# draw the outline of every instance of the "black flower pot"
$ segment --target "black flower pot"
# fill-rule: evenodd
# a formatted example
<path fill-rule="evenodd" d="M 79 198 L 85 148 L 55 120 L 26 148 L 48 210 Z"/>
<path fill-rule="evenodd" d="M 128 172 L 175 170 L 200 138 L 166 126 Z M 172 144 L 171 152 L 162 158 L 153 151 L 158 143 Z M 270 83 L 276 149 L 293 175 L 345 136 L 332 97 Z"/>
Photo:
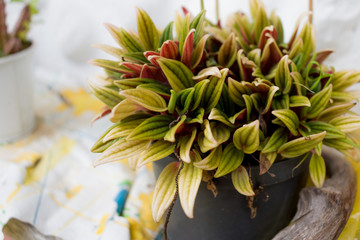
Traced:
<path fill-rule="evenodd" d="M 299 191 L 305 186 L 308 175 L 308 159 L 296 168 L 303 156 L 275 163 L 270 169 L 271 175 L 267 173 L 259 177 L 259 166 L 248 169 L 256 189 L 260 189 L 254 199 L 253 206 L 256 210 L 256 216 L 251 219 L 251 210 L 248 206 L 248 200 L 236 191 L 232 183 L 230 174 L 214 180 L 216 186 L 219 194 L 214 198 L 213 193 L 207 189 L 206 184 L 202 182 L 199 189 L 196 200 L 194 210 L 194 219 L 187 218 L 182 209 L 179 200 L 177 200 L 170 218 L 168 229 L 168 235 L 170 240 L 188 239 L 205 240 L 231 240 L 235 239 L 250 240 L 261 240 L 270 239 L 274 236 L 282 229 L 288 225 L 295 213 L 297 204 Z M 171 156 L 153 163 L 155 175 L 158 177 L 164 167 L 169 163 L 176 160 Z"/>

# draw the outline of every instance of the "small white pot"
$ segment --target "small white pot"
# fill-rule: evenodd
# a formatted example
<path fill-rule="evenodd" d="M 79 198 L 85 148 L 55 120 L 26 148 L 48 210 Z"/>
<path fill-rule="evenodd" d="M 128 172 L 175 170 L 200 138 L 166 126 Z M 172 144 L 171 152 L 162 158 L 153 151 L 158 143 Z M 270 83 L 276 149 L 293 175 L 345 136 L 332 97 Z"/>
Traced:
<path fill-rule="evenodd" d="M 4 57 L 0 57 L 0 143 L 10 142 L 25 136 L 33 131 L 35 124 L 35 120 L 33 104 L 33 63 L 32 58 L 33 48 L 31 45 L 30 47 L 17 53 Z"/>

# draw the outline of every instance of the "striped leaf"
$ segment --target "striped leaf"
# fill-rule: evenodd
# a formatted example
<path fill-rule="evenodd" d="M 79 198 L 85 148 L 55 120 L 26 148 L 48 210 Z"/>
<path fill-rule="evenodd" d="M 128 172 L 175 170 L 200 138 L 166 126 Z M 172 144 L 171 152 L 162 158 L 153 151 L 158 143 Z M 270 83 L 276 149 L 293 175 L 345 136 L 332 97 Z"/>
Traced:
<path fill-rule="evenodd" d="M 272 111 L 272 114 L 282 121 L 285 125 L 290 131 L 292 135 L 296 136 L 298 135 L 299 121 L 298 117 L 297 117 L 296 113 L 289 109 L 283 109 L 281 110 L 276 110 Z"/>
<path fill-rule="evenodd" d="M 158 140 L 149 147 L 146 151 L 142 152 L 139 158 L 137 163 L 137 167 L 140 167 L 145 165 L 151 162 L 159 160 L 166 157 L 170 155 L 174 152 L 175 146 L 175 144 L 167 141 L 162 140 Z"/>
<path fill-rule="evenodd" d="M 173 40 L 173 27 L 174 23 L 173 21 L 169 23 L 165 28 L 162 33 L 160 37 L 159 44 L 159 46 L 162 46 L 163 43 L 168 40 Z"/>
<path fill-rule="evenodd" d="M 204 125 L 205 127 L 203 136 L 201 133 L 198 137 L 198 141 L 200 148 L 200 150 L 204 153 L 216 147 L 229 139 L 230 135 L 230 130 L 226 126 L 222 124 L 218 124 L 214 122 L 209 122 L 208 120 L 204 120 Z"/>
<path fill-rule="evenodd" d="M 193 102 L 191 110 L 193 111 L 193 110 L 197 109 L 201 102 L 203 94 L 205 90 L 207 85 L 210 81 L 211 80 L 205 79 L 195 84 L 194 89 Z"/>
<path fill-rule="evenodd" d="M 326 176 L 326 169 L 325 162 L 321 155 L 315 154 L 313 154 L 310 161 L 309 168 L 310 178 L 311 176 L 312 181 L 316 187 L 320 188 L 323 184 Z"/>
<path fill-rule="evenodd" d="M 228 81 L 229 95 L 232 101 L 236 103 L 237 105 L 241 106 L 245 106 L 245 103 L 243 98 L 242 95 L 248 93 L 246 88 L 244 85 L 230 77 L 229 76 Z"/>
<path fill-rule="evenodd" d="M 181 91 L 177 93 L 177 104 L 176 104 L 179 109 L 181 109 L 179 112 L 179 114 L 183 114 L 187 112 L 193 100 L 193 96 L 195 91 L 195 88 L 191 87 L 193 88 L 188 88 Z"/>
<path fill-rule="evenodd" d="M 186 88 L 192 87 L 195 83 L 192 79 L 193 75 L 190 69 L 185 66 L 184 64 L 179 61 L 170 59 L 160 58 L 157 61 L 159 64 L 169 83 L 174 91 L 178 92 Z"/>
<path fill-rule="evenodd" d="M 91 92 L 93 94 L 100 100 L 110 108 L 112 108 L 115 106 L 124 99 L 124 97 L 119 95 L 118 91 L 116 91 L 112 89 L 105 86 L 103 86 L 92 81 L 87 81 L 89 89 Z"/>
<path fill-rule="evenodd" d="M 182 126 L 186 118 L 186 115 L 182 115 L 179 121 L 172 127 L 168 130 L 164 137 L 164 140 L 171 142 L 175 142 L 176 138 L 175 140 L 175 135 L 180 127 Z"/>
<path fill-rule="evenodd" d="M 210 76 L 216 76 L 217 78 L 221 78 L 221 73 L 218 67 L 208 67 L 203 69 L 195 76 L 193 76 L 193 79 L 196 80 L 201 80 L 205 79 Z"/>
<path fill-rule="evenodd" d="M 149 115 L 145 115 L 144 118 L 136 119 L 129 121 L 120 121 L 115 128 L 114 128 L 103 138 L 103 142 L 106 142 L 116 138 L 125 137 L 129 135 L 133 130 L 147 118 L 149 117 Z"/>
<path fill-rule="evenodd" d="M 171 93 L 169 102 L 168 103 L 168 111 L 170 114 L 174 113 L 174 112 L 176 105 L 177 99 L 177 95 L 175 91 L 171 89 L 170 92 Z"/>
<path fill-rule="evenodd" d="M 291 61 L 288 56 L 289 55 L 286 55 L 282 57 L 277 67 L 274 80 L 277 87 L 278 86 L 279 87 L 283 94 L 287 94 L 290 92 L 292 84 L 292 79 L 290 74 L 289 65 L 290 61 Z"/>
<path fill-rule="evenodd" d="M 192 118 L 187 118 L 185 122 L 188 124 L 195 123 L 203 124 L 201 123 L 203 123 L 204 115 L 205 112 L 203 108 L 199 108 L 201 109 L 196 110 L 194 114 L 194 117 Z"/>
<path fill-rule="evenodd" d="M 237 53 L 237 44 L 235 38 L 235 34 L 233 33 L 231 33 L 226 40 L 221 46 L 219 50 L 218 57 L 218 63 L 226 68 L 228 68 L 232 66 L 236 59 Z"/>
<path fill-rule="evenodd" d="M 120 93 L 121 95 L 126 97 L 126 98 L 131 100 L 141 106 L 152 111 L 159 112 L 163 112 L 167 110 L 167 105 L 164 99 L 158 94 L 150 90 L 145 89 L 141 88 L 138 88 L 134 89 L 122 90 Z"/>
<path fill-rule="evenodd" d="M 134 114 L 138 111 L 142 109 L 138 104 L 133 101 L 129 99 L 125 99 L 119 103 L 114 107 L 113 108 L 109 116 L 110 121 L 114 122 L 115 123 L 121 120 Z"/>
<path fill-rule="evenodd" d="M 182 208 L 187 217 L 192 218 L 193 218 L 193 211 L 198 190 L 201 182 L 203 170 L 194 166 L 193 163 L 184 163 L 184 166 L 182 170 L 178 180 L 179 192 L 179 197 Z"/>
<path fill-rule="evenodd" d="M 157 50 L 159 42 L 159 36 L 156 27 L 153 22 L 149 16 L 143 9 L 139 8 L 137 8 L 137 13 L 136 11 L 137 17 L 137 26 L 139 34 L 139 37 L 142 43 L 146 50 Z"/>
<path fill-rule="evenodd" d="M 284 128 L 279 128 L 275 130 L 275 131 L 271 136 L 269 140 L 261 152 L 263 153 L 267 153 L 276 152 L 280 147 L 281 146 L 287 142 L 287 135 Z"/>
<path fill-rule="evenodd" d="M 181 62 L 182 62 L 188 67 L 190 67 L 191 62 L 191 58 L 193 51 L 194 38 L 194 34 L 195 30 L 193 29 L 191 29 L 188 33 L 185 39 L 184 44 L 184 45 L 181 57 Z"/>
<path fill-rule="evenodd" d="M 222 154 L 220 162 L 214 177 L 217 178 L 221 177 L 231 172 L 237 168 L 239 167 L 242 162 L 244 157 L 244 153 L 243 151 L 236 148 L 233 143 L 227 144 Z"/>
<path fill-rule="evenodd" d="M 231 123 L 229 119 L 226 115 L 226 114 L 216 108 L 213 108 L 210 113 L 208 117 L 209 120 L 216 120 L 221 122 L 228 126 L 233 127 L 234 125 L 235 124 Z"/>
<path fill-rule="evenodd" d="M 262 113 L 264 114 L 268 112 L 271 108 L 273 99 L 275 94 L 279 89 L 279 87 L 275 86 L 271 86 L 268 92 L 266 101 L 266 105 Z"/>
<path fill-rule="evenodd" d="M 196 44 L 196 46 L 192 54 L 191 59 L 190 68 L 193 69 L 197 67 L 197 66 L 200 62 L 203 56 L 204 51 L 206 42 L 208 38 L 211 35 L 207 34 L 200 39 L 200 40 L 198 44 Z M 196 31 L 195 34 L 196 36 Z"/>
<path fill-rule="evenodd" d="M 251 185 L 249 176 L 245 167 L 241 166 L 240 167 L 234 170 L 231 175 L 232 181 L 235 188 L 239 193 L 244 195 L 247 196 L 254 196 L 255 194 L 253 190 Z"/>
<path fill-rule="evenodd" d="M 194 40 L 194 44 L 197 45 L 199 41 L 199 37 L 203 35 L 204 23 L 206 10 L 202 10 L 198 15 L 194 17 L 192 21 L 190 22 L 189 29 L 195 29 Z"/>
<path fill-rule="evenodd" d="M 354 148 L 354 144 L 351 140 L 346 138 L 347 139 L 326 139 L 322 142 L 326 145 L 333 148 L 340 150 L 346 150 Z"/>
<path fill-rule="evenodd" d="M 194 164 L 195 166 L 204 170 L 209 170 L 207 171 L 213 170 L 217 168 L 221 160 L 222 156 L 222 145 L 219 145 L 219 146 L 213 149 L 208 156 L 203 159 L 202 160 L 195 163 Z"/>
<path fill-rule="evenodd" d="M 169 124 L 175 119 L 171 116 L 167 115 L 157 115 L 147 119 L 138 126 L 133 131 L 127 138 L 127 139 L 132 140 L 155 140 L 163 138 L 165 136 L 169 129 Z"/>
<path fill-rule="evenodd" d="M 177 44 L 173 41 L 167 40 L 162 44 L 160 52 L 160 56 L 171 59 L 177 59 L 179 52 Z"/>
<path fill-rule="evenodd" d="M 143 84 L 154 83 L 158 83 L 157 81 L 153 79 L 141 78 L 128 78 L 130 79 L 126 79 L 116 80 L 113 82 L 115 86 L 119 87 L 121 90 L 132 89 L 136 88 L 138 86 Z"/>
<path fill-rule="evenodd" d="M 326 134 L 325 139 L 329 139 L 344 138 L 346 137 L 345 133 L 344 133 L 340 130 L 334 126 L 328 123 L 323 122 L 319 121 L 311 121 L 307 123 L 308 127 L 310 127 L 311 131 L 311 134 L 314 134 L 326 131 Z"/>
<path fill-rule="evenodd" d="M 329 123 L 333 125 L 338 129 L 345 133 L 348 133 L 353 132 L 359 129 L 360 129 L 360 117 L 356 115 L 347 115 L 343 116 L 340 116 L 333 119 L 329 122 Z"/>
<path fill-rule="evenodd" d="M 160 222 L 161 218 L 173 200 L 175 195 L 176 189 L 176 184 L 175 180 L 179 166 L 179 162 L 172 162 L 165 167 L 161 173 L 156 183 L 152 201 L 152 205 L 151 207 L 153 218 L 155 222 Z"/>
<path fill-rule="evenodd" d="M 204 106 L 206 106 L 206 112 L 210 112 L 212 108 L 214 108 L 217 104 L 220 98 L 223 86 L 228 73 L 229 69 L 225 68 L 220 71 L 222 75 L 220 79 L 214 76 L 210 77 L 210 81 L 207 85 L 204 94 L 203 98 Z"/>
<path fill-rule="evenodd" d="M 236 148 L 243 151 L 244 153 L 249 154 L 253 153 L 258 149 L 260 141 L 259 132 L 259 121 L 257 120 L 247 124 L 246 124 L 236 130 L 233 136 L 233 142 Z"/>
<path fill-rule="evenodd" d="M 104 132 L 101 136 L 94 144 L 91 149 L 91 152 L 96 153 L 100 153 L 104 151 L 114 143 L 118 140 L 117 139 L 113 140 L 109 142 L 110 141 L 104 141 L 104 137 L 113 129 L 116 127 L 117 127 L 118 124 L 114 124 Z"/>
<path fill-rule="evenodd" d="M 193 143 L 195 139 L 197 131 L 196 128 L 193 128 L 191 135 L 187 135 L 180 138 L 179 143 L 179 152 L 181 160 L 182 160 L 187 163 L 189 163 L 191 162 L 190 153 L 191 148 L 192 150 Z"/>
<path fill-rule="evenodd" d="M 328 121 L 346 113 L 357 104 L 353 102 L 348 102 L 350 103 L 338 104 L 327 108 L 319 114 L 318 119 L 322 120 L 323 121 Z"/>
<path fill-rule="evenodd" d="M 275 152 L 265 153 L 261 152 L 260 155 L 260 160 L 259 164 L 260 170 L 259 174 L 262 175 L 266 173 L 270 168 L 275 161 L 277 157 L 277 153 Z"/>
<path fill-rule="evenodd" d="M 304 106 L 309 107 L 311 106 L 311 104 L 309 100 L 306 96 L 302 96 L 294 95 L 295 96 L 290 96 L 290 107 L 300 107 Z"/>
<path fill-rule="evenodd" d="M 132 157 L 138 155 L 145 150 L 147 150 L 150 145 L 151 141 L 150 140 L 140 141 L 135 141 L 127 140 L 123 138 L 124 139 L 120 139 L 104 151 L 94 162 L 94 166 L 97 166 L 103 164 L 120 160 Z"/>
<path fill-rule="evenodd" d="M 127 50 L 129 52 L 143 52 L 144 50 L 139 41 L 136 39 L 129 33 L 122 28 L 118 28 L 115 26 L 111 24 L 104 24 L 105 26 L 112 36 L 118 43 L 122 48 Z"/>
<path fill-rule="evenodd" d="M 288 142 L 283 145 L 279 148 L 278 152 L 282 157 L 289 158 L 295 157 L 299 156 L 308 152 L 321 142 L 322 142 L 326 135 L 326 131 L 320 133 L 307 136 L 308 137 L 302 137 Z"/>
<path fill-rule="evenodd" d="M 315 118 L 325 109 L 329 102 L 332 92 L 332 85 L 330 84 L 329 86 L 323 89 L 319 92 L 312 96 L 310 100 L 311 107 L 308 109 L 307 114 L 307 118 L 311 118 L 309 119 Z"/>

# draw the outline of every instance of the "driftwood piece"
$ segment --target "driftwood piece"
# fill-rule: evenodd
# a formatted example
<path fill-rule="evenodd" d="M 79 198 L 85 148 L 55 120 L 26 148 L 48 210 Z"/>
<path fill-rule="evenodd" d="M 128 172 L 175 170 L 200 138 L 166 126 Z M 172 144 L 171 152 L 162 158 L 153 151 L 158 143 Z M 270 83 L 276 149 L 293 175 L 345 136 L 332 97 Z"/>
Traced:
<path fill-rule="evenodd" d="M 329 240 L 338 238 L 344 227 L 351 213 L 355 199 L 356 191 L 356 175 L 354 170 L 350 163 L 337 151 L 327 148 L 323 156 L 326 161 L 327 171 L 329 177 L 325 182 L 323 187 L 319 189 L 312 187 L 305 188 L 300 193 L 300 198 L 298 204 L 298 210 L 290 225 L 277 234 L 272 240 L 314 240 L 325 239 Z"/>

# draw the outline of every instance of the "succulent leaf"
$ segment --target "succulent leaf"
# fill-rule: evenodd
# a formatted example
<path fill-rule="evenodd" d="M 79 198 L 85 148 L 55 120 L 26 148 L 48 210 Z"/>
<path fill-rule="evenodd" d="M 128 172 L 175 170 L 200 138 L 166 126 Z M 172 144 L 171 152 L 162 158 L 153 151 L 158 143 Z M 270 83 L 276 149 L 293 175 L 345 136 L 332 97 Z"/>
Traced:
<path fill-rule="evenodd" d="M 306 124 L 310 127 L 311 131 L 311 134 L 314 134 L 326 131 L 326 134 L 325 139 L 329 139 L 344 138 L 346 137 L 345 133 L 340 130 L 336 127 L 331 124 L 319 121 L 311 121 Z"/>
<path fill-rule="evenodd" d="M 233 142 L 236 148 L 243 151 L 244 153 L 249 154 L 253 153 L 258 149 L 260 140 L 259 133 L 259 121 L 257 120 L 247 124 L 246 124 L 236 130 L 233 136 Z"/>
<path fill-rule="evenodd" d="M 131 100 L 141 106 L 152 111 L 159 112 L 163 112 L 167 110 L 167 105 L 164 99 L 158 94 L 153 91 L 145 89 L 139 88 L 134 89 L 122 90 L 120 93 L 121 95 L 126 97 L 126 98 Z"/>
<path fill-rule="evenodd" d="M 130 135 L 128 135 L 127 139 L 132 140 L 146 140 L 148 139 L 155 140 L 163 138 L 165 136 L 169 129 L 169 124 L 175 119 L 171 116 L 167 115 L 156 115 L 147 119 L 134 129 Z"/>
<path fill-rule="evenodd" d="M 142 43 L 146 50 L 157 50 L 159 42 L 159 36 L 156 28 L 153 22 L 149 16 L 143 9 L 139 8 L 137 8 L 137 26 L 139 34 L 139 37 Z"/>
<path fill-rule="evenodd" d="M 289 106 L 292 107 L 300 107 L 304 106 L 309 107 L 311 106 L 310 100 L 305 96 L 304 96 L 292 95 L 294 96 L 290 96 L 290 102 Z"/>
<path fill-rule="evenodd" d="M 325 162 L 321 155 L 315 154 L 313 154 L 310 161 L 309 168 L 310 178 L 311 176 L 312 181 L 316 187 L 320 188 L 323 184 L 325 179 L 326 173 L 326 169 Z"/>
<path fill-rule="evenodd" d="M 159 46 L 162 46 L 165 41 L 169 40 L 173 40 L 173 27 L 174 23 L 173 21 L 169 23 L 165 28 L 162 33 L 160 37 L 159 44 Z"/>
<path fill-rule="evenodd" d="M 353 102 L 349 102 L 351 103 L 346 103 L 334 105 L 325 109 L 319 114 L 318 118 L 323 121 L 328 121 L 346 113 L 357 104 Z"/>
<path fill-rule="evenodd" d="M 306 137 L 303 137 L 292 140 L 284 144 L 278 149 L 278 153 L 282 156 L 286 158 L 290 158 L 299 156 L 306 153 L 312 149 L 324 139 L 326 135 L 326 131 L 316 134 L 310 135 Z"/>
<path fill-rule="evenodd" d="M 281 110 L 276 110 L 272 111 L 273 116 L 274 115 L 284 123 L 287 128 L 288 128 L 292 135 L 296 136 L 298 135 L 299 121 L 299 120 L 295 112 L 289 109 L 283 109 Z"/>
<path fill-rule="evenodd" d="M 137 167 L 140 167 L 152 162 L 162 159 L 170 155 L 174 152 L 175 146 L 175 144 L 164 140 L 158 140 L 149 147 L 147 151 L 142 152 L 139 158 L 137 163 Z"/>
<path fill-rule="evenodd" d="M 192 147 L 196 136 L 197 131 L 196 128 L 193 128 L 191 135 L 186 135 L 180 138 L 179 141 L 179 151 L 181 160 L 185 162 L 185 163 L 189 163 L 191 162 L 191 158 L 190 153 Z"/>
<path fill-rule="evenodd" d="M 220 71 L 222 75 L 220 79 L 215 76 L 210 77 L 210 81 L 207 85 L 204 93 L 203 100 L 204 106 L 206 106 L 206 112 L 210 112 L 212 108 L 214 108 L 217 104 L 220 98 L 222 90 L 223 85 L 227 76 L 229 69 L 225 68 Z"/>
<path fill-rule="evenodd" d="M 283 128 L 279 128 L 275 130 L 275 131 L 271 136 L 269 140 L 261 152 L 264 153 L 269 153 L 276 152 L 280 147 L 281 146 L 287 142 L 287 137 L 285 132 Z"/>
<path fill-rule="evenodd" d="M 251 186 L 250 179 L 246 169 L 242 166 L 240 166 L 240 167 L 233 171 L 232 172 L 231 176 L 233 184 L 235 188 L 239 193 L 244 195 L 247 196 L 254 196 L 255 194 Z"/>
<path fill-rule="evenodd" d="M 156 183 L 152 201 L 152 206 L 151 206 L 153 218 L 155 222 L 160 222 L 161 218 L 173 200 L 175 195 L 176 189 L 176 184 L 175 180 L 178 169 L 179 162 L 172 162 L 165 167 L 161 173 Z"/>
<path fill-rule="evenodd" d="M 331 96 L 332 90 L 332 86 L 330 83 L 330 85 L 314 95 L 314 96 L 311 97 L 310 101 L 311 107 L 308 109 L 307 114 L 307 118 L 314 118 L 316 117 L 325 109 L 329 102 Z"/>
<path fill-rule="evenodd" d="M 222 156 L 222 147 L 220 144 L 219 146 L 211 150 L 211 152 L 203 159 L 202 160 L 195 163 L 194 164 L 195 167 L 205 170 L 213 170 L 217 168 L 221 160 Z"/>
<path fill-rule="evenodd" d="M 292 84 L 292 79 L 290 74 L 289 65 L 289 60 L 290 62 L 288 55 L 284 55 L 286 56 L 282 57 L 277 67 L 275 77 L 275 83 L 281 90 L 283 94 L 286 94 L 290 92 Z"/>
<path fill-rule="evenodd" d="M 214 177 L 217 178 L 221 177 L 231 172 L 240 166 L 243 160 L 244 156 L 244 152 L 235 147 L 233 143 L 227 144 L 222 154 L 221 159 L 216 172 L 215 173 Z"/>
<path fill-rule="evenodd" d="M 218 57 L 218 61 L 220 65 L 225 67 L 228 68 L 231 66 L 232 66 L 236 59 L 237 54 L 237 44 L 235 38 L 235 34 L 233 33 L 231 33 L 224 43 L 222 45 L 219 50 Z"/>
<path fill-rule="evenodd" d="M 359 129 L 360 129 L 360 117 L 355 115 L 347 115 L 343 116 L 340 116 L 333 119 L 329 122 L 331 124 L 337 128 L 338 129 L 345 133 L 348 133 L 353 132 Z"/>
<path fill-rule="evenodd" d="M 165 135 L 164 138 L 164 140 L 171 142 L 175 142 L 176 138 L 175 139 L 175 135 L 178 130 L 183 124 L 186 118 L 186 115 L 182 115 L 179 121 L 172 127 L 171 127 Z"/>
<path fill-rule="evenodd" d="M 111 111 L 109 118 L 113 123 L 115 123 L 121 120 L 134 114 L 140 110 L 142 109 L 137 103 L 129 99 L 125 99 L 116 105 Z"/>

